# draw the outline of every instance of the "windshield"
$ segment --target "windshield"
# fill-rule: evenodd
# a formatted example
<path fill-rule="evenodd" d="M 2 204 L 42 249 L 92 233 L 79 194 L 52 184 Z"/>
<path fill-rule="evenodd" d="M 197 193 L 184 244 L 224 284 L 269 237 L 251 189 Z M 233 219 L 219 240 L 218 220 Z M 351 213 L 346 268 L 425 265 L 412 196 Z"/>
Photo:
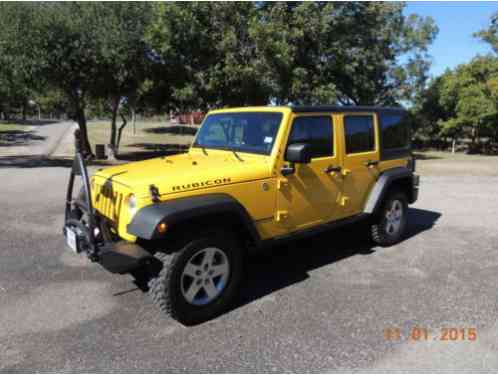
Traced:
<path fill-rule="evenodd" d="M 245 113 L 224 113 L 208 115 L 199 131 L 193 146 L 206 148 L 225 149 L 236 151 L 269 155 L 273 147 L 282 117 L 282 113 L 264 112 L 247 112 Z"/>

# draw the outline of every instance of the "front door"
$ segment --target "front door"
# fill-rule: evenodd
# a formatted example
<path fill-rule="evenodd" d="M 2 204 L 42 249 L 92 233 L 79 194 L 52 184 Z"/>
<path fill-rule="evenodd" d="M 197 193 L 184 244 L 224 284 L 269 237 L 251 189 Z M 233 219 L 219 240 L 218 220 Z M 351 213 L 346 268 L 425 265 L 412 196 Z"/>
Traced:
<path fill-rule="evenodd" d="M 332 115 L 328 114 L 301 115 L 294 116 L 288 138 L 287 144 L 306 142 L 312 145 L 312 158 L 310 164 L 295 164 L 295 173 L 279 179 L 276 220 L 286 232 L 302 229 L 333 220 L 339 213 L 337 204 L 342 182 L 341 175 L 330 170 L 340 166 L 339 156 Z"/>
<path fill-rule="evenodd" d="M 343 178 L 343 194 L 342 203 L 345 214 L 350 215 L 360 213 L 363 209 L 367 196 L 378 177 L 379 173 L 378 167 L 379 159 L 379 134 L 376 116 L 372 113 L 347 113 L 342 116 L 342 132 L 343 168 L 342 172 Z"/>

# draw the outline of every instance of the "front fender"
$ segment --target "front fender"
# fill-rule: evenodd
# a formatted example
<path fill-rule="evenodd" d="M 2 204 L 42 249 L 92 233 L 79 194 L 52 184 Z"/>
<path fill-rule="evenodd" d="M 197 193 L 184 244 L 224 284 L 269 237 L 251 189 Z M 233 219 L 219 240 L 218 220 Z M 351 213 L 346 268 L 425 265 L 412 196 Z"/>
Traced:
<path fill-rule="evenodd" d="M 226 194 L 215 193 L 177 199 L 153 204 L 140 209 L 134 216 L 127 228 L 128 233 L 140 238 L 148 240 L 157 239 L 163 236 L 156 231 L 158 224 L 163 222 L 168 225 L 172 225 L 179 222 L 200 218 L 207 215 L 214 214 L 224 214 L 228 213 L 237 215 L 245 225 L 248 232 L 254 241 L 258 243 L 260 238 L 252 219 L 244 207 L 234 198 Z"/>

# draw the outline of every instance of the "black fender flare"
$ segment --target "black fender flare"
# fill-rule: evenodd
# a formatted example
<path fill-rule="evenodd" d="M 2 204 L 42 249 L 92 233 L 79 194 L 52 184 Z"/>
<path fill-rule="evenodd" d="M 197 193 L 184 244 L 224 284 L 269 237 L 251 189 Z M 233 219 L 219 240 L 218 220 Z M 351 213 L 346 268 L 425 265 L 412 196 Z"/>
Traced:
<path fill-rule="evenodd" d="M 240 218 L 251 238 L 256 244 L 260 243 L 261 239 L 252 219 L 246 209 L 235 199 L 228 194 L 218 193 L 214 193 L 182 198 L 156 203 L 142 208 L 135 214 L 127 228 L 128 233 L 137 237 L 148 240 L 163 238 L 163 234 L 158 233 L 156 229 L 158 225 L 163 222 L 168 225 L 172 225 L 179 222 L 200 218 L 207 215 L 218 214 L 235 214 Z"/>
<path fill-rule="evenodd" d="M 386 194 L 390 187 L 395 181 L 408 178 L 412 179 L 413 173 L 409 168 L 403 167 L 395 167 L 397 168 L 390 169 L 382 173 L 377 180 L 370 192 L 364 207 L 363 212 L 367 214 L 372 214 L 376 213 L 380 206 Z"/>

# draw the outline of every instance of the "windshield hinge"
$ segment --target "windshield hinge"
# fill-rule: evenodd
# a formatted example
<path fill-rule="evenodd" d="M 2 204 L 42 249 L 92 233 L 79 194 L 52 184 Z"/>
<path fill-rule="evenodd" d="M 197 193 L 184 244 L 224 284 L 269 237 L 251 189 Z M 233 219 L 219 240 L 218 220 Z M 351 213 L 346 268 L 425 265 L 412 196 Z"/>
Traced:
<path fill-rule="evenodd" d="M 159 197 L 160 197 L 159 189 L 154 185 L 152 183 L 149 187 L 149 190 L 151 195 L 152 201 L 156 203 L 160 201 Z"/>

